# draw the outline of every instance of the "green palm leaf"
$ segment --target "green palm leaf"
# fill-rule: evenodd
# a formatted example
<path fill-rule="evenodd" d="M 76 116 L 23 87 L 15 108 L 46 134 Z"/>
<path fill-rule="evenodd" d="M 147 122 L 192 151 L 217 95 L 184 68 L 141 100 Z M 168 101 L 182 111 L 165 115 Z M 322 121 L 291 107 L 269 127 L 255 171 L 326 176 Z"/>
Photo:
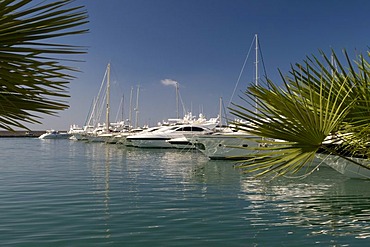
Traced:
<path fill-rule="evenodd" d="M 0 5 L 0 128 L 11 130 L 15 127 L 27 128 L 21 122 L 32 123 L 39 123 L 39 113 L 48 114 L 54 114 L 58 111 L 69 108 L 64 98 L 68 97 L 68 82 L 74 78 L 70 73 L 78 70 L 63 63 L 74 61 L 65 56 L 85 53 L 84 47 L 63 44 L 51 43 L 59 37 L 86 33 L 88 30 L 79 28 L 87 22 L 87 13 L 80 7 L 68 7 L 73 0 L 61 0 L 49 3 L 33 5 L 31 0 L 1 0 Z"/>
<path fill-rule="evenodd" d="M 312 71 L 305 71 L 303 67 L 299 65 L 296 66 L 300 71 L 292 69 L 296 78 L 300 78 L 300 83 L 305 85 L 306 89 L 313 87 L 317 89 L 319 84 L 320 84 L 319 75 L 324 75 L 326 79 L 322 81 L 328 81 L 325 85 L 326 88 L 331 87 L 337 90 L 339 97 L 346 97 L 345 104 L 353 104 L 350 111 L 343 121 L 341 129 L 336 132 L 348 133 L 344 136 L 347 140 L 342 140 L 346 143 L 348 153 L 366 153 L 369 140 L 370 97 L 368 76 L 369 72 L 369 65 L 365 59 L 360 55 L 352 64 L 347 53 L 344 53 L 347 64 L 347 69 L 342 65 L 333 51 L 332 52 L 332 58 L 331 62 L 326 55 L 321 52 L 322 57 L 324 60 L 324 65 L 316 58 L 305 64 L 311 68 L 315 65 L 319 68 L 319 72 L 309 73 Z M 338 91 L 340 87 L 344 87 L 348 94 L 341 95 Z M 327 94 L 323 93 L 322 97 L 327 97 Z M 313 78 L 315 79 L 308 80 L 305 78 Z M 306 90 L 306 96 L 309 91 L 311 90 Z M 305 93 L 301 91 L 302 95 L 305 95 Z M 326 67 L 330 69 L 330 71 L 326 69 Z M 347 134 L 351 132 L 351 136 Z"/>
<path fill-rule="evenodd" d="M 263 137 L 270 146 L 255 148 L 264 151 L 252 155 L 240 163 L 239 167 L 250 172 L 259 171 L 258 176 L 267 175 L 280 175 L 295 174 L 313 161 L 320 148 L 332 153 L 336 151 L 323 144 L 326 138 L 335 133 L 352 133 L 357 127 L 351 116 L 360 111 L 358 107 L 359 91 L 364 91 L 360 83 L 353 80 L 360 80 L 351 68 L 349 73 L 331 74 L 326 68 L 326 64 L 321 63 L 317 58 L 307 60 L 304 65 L 297 64 L 291 71 L 291 77 L 286 78 L 281 76 L 284 86 L 280 88 L 268 79 L 265 85 L 253 85 L 248 88 L 243 98 L 247 102 L 257 99 L 259 104 L 257 111 L 250 110 L 249 106 L 233 105 L 231 109 L 232 114 L 239 118 L 246 120 L 245 124 L 238 122 L 236 123 L 240 129 L 247 130 L 251 133 Z M 346 135 L 346 143 L 353 141 L 356 135 Z"/>

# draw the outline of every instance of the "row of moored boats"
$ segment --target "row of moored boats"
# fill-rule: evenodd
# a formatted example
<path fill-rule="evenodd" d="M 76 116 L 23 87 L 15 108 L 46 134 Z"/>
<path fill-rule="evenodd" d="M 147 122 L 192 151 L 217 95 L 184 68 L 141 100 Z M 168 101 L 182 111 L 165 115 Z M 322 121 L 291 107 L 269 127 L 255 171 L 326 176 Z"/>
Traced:
<path fill-rule="evenodd" d="M 80 128 L 72 125 L 70 131 L 66 132 L 60 132 L 51 130 L 40 136 L 39 139 L 68 139 L 87 142 L 97 142 L 112 143 L 129 147 L 144 148 L 175 148 L 183 150 L 194 149 L 198 150 L 211 159 L 242 159 L 246 156 L 260 151 L 253 150 L 253 147 L 257 147 L 262 143 L 255 141 L 260 138 L 243 131 L 233 129 L 232 127 L 218 127 L 218 118 L 207 120 L 202 116 L 196 120 L 188 121 L 179 121 L 175 123 L 148 128 L 139 128 L 130 130 L 125 127 L 118 131 L 118 125 L 105 131 L 104 125 L 94 129 L 88 127 Z M 349 157 L 345 159 L 334 155 L 322 154 L 316 154 L 315 162 L 330 166 L 339 172 L 351 178 L 361 178 L 370 179 L 370 170 L 368 167 L 368 160 L 354 157 Z M 247 148 L 252 146 L 252 150 Z"/>
<path fill-rule="evenodd" d="M 118 144 L 132 147 L 143 148 L 166 148 L 189 149 L 197 149 L 211 159 L 239 159 L 246 155 L 246 147 L 257 146 L 256 137 L 246 132 L 241 131 L 237 131 L 231 127 L 223 127 L 219 126 L 219 117 L 207 120 L 202 114 L 196 119 L 189 114 L 185 118 L 154 127 L 146 128 L 129 128 L 123 124 L 111 124 L 108 130 L 103 124 L 95 128 L 88 126 L 84 126 L 83 128 L 73 125 L 68 132 L 60 132 L 53 130 L 48 131 L 38 138 L 43 139 L 69 139 L 88 142 L 101 142 L 113 144 Z"/>

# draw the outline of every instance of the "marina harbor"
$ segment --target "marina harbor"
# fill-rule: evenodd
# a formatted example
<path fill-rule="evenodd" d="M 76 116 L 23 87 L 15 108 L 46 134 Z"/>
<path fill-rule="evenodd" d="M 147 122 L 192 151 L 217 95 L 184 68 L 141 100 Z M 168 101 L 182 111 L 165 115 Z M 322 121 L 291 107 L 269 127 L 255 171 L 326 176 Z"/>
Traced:
<path fill-rule="evenodd" d="M 319 247 L 370 247 L 370 40 L 368 17 L 370 1 L 362 1 L 190 0 L 0 0 L 0 245 L 6 247 Z"/>

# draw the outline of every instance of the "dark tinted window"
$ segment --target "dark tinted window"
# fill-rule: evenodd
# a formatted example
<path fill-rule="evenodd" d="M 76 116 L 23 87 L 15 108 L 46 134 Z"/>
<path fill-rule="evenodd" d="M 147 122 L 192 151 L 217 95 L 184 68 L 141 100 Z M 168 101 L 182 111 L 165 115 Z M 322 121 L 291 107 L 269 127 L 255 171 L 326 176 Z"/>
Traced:
<path fill-rule="evenodd" d="M 205 129 L 198 127 L 191 126 L 187 126 L 185 127 L 180 128 L 176 131 L 202 131 Z"/>

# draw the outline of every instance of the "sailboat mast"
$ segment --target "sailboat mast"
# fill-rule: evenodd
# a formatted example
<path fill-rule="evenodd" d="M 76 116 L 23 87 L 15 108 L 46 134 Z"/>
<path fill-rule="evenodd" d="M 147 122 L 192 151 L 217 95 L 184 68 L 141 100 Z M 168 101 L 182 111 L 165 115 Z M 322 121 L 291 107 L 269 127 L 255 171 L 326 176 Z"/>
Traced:
<path fill-rule="evenodd" d="M 259 35 L 255 34 L 255 85 L 258 86 L 258 78 L 259 80 L 258 75 L 258 36 Z M 258 110 L 257 111 L 258 105 L 258 101 L 256 97 L 255 102 L 256 105 L 255 106 L 256 114 Z"/>
<path fill-rule="evenodd" d="M 124 99 L 125 101 L 124 97 L 124 93 L 122 97 L 122 101 L 121 116 L 121 121 L 125 120 L 124 119 Z"/>
<path fill-rule="evenodd" d="M 129 124 L 130 130 L 133 125 L 132 124 L 132 107 L 133 91 L 133 86 L 131 86 L 130 96 L 129 111 Z"/>
<path fill-rule="evenodd" d="M 108 63 L 107 70 L 107 82 L 106 99 L 106 131 L 109 132 L 109 127 L 110 123 L 109 119 L 110 107 L 110 63 Z"/>
<path fill-rule="evenodd" d="M 219 127 L 222 127 L 222 97 L 220 97 L 219 104 Z"/>
<path fill-rule="evenodd" d="M 138 120 L 139 108 L 139 97 L 140 85 L 138 85 L 137 88 L 136 104 L 135 112 L 136 116 L 135 114 L 135 127 L 138 128 L 139 124 L 138 125 L 139 118 Z"/>
<path fill-rule="evenodd" d="M 177 81 L 175 85 L 176 89 L 176 109 L 177 119 L 179 119 L 179 86 Z"/>
<path fill-rule="evenodd" d="M 123 94 L 119 105 L 115 120 L 117 122 L 122 121 L 124 120 L 123 116 L 124 118 L 124 94 Z"/>

